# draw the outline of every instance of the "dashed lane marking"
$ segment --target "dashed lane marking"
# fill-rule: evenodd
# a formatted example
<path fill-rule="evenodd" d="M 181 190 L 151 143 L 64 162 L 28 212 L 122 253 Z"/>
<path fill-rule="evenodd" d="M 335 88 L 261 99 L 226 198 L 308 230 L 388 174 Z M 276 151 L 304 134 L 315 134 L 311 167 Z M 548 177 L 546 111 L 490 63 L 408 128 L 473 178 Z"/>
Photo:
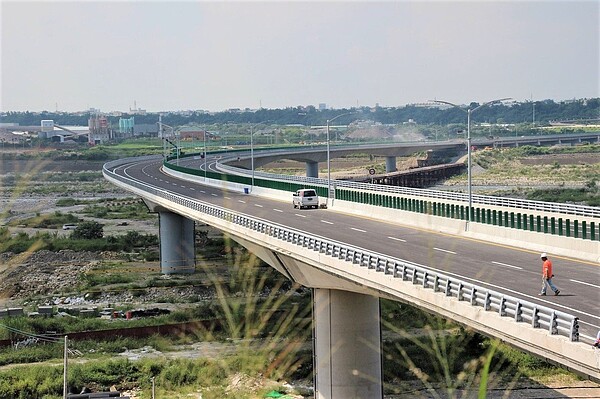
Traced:
<path fill-rule="evenodd" d="M 447 250 L 440 248 L 435 247 L 432 249 L 439 251 L 452 254 L 456 254 L 456 252 L 448 250 Z"/>
<path fill-rule="evenodd" d="M 520 270 L 522 270 L 522 267 L 515 266 L 503 263 L 492 261 L 492 263 L 498 265 L 512 268 Z"/>
<path fill-rule="evenodd" d="M 577 280 L 570 279 L 571 282 L 573 282 L 577 283 L 594 287 L 600 289 L 600 286 L 598 285 L 593 284 Z"/>
<path fill-rule="evenodd" d="M 406 240 L 390 236 L 389 236 L 386 238 L 393 240 L 402 242 L 406 242 Z"/>

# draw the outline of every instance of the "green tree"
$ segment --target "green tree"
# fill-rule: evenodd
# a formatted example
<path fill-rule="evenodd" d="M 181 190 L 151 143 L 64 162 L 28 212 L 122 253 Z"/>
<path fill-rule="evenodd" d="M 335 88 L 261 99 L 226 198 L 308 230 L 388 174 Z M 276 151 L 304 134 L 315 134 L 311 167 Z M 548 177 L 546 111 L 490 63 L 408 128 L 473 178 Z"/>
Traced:
<path fill-rule="evenodd" d="M 90 240 L 103 238 L 103 225 L 95 221 L 85 221 L 87 222 L 80 223 L 77 227 L 72 233 L 71 237 L 75 239 L 85 239 Z"/>

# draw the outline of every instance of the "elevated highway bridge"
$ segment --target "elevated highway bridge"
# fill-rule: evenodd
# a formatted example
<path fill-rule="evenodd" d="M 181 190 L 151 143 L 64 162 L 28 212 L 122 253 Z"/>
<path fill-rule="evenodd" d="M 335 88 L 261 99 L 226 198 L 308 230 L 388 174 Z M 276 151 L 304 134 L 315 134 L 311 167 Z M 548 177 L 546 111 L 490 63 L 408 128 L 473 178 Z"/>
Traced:
<path fill-rule="evenodd" d="M 466 325 L 596 380 L 600 380 L 600 352 L 591 347 L 591 341 L 600 327 L 600 317 L 597 306 L 600 299 L 600 241 L 598 208 L 475 196 L 473 209 L 466 209 L 464 195 L 398 187 L 382 187 L 361 183 L 335 182 L 333 192 L 328 192 L 326 178 L 270 175 L 233 167 L 247 161 L 249 153 L 210 153 L 207 157 L 191 156 L 165 162 L 160 156 L 110 162 L 104 166 L 104 175 L 111 182 L 142 197 L 151 210 L 160 213 L 161 270 L 166 273 L 193 272 L 195 263 L 193 244 L 194 220 L 210 224 L 222 230 L 290 279 L 314 289 L 315 385 L 317 398 L 370 398 L 382 396 L 379 297 L 408 303 Z M 300 211 L 292 208 L 290 192 L 299 187 L 314 187 L 324 196 L 330 195 L 329 209 Z M 561 289 L 561 296 L 539 297 L 541 266 L 538 254 L 547 251 L 555 264 L 556 283 Z"/>

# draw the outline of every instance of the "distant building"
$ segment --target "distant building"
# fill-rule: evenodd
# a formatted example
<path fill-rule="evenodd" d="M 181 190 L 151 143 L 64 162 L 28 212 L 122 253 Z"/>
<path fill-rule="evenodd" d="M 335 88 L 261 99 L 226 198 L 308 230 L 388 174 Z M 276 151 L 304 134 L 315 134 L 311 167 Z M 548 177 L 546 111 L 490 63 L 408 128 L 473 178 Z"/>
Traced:
<path fill-rule="evenodd" d="M 318 108 L 318 109 L 322 111 L 327 109 L 327 107 L 326 103 L 319 103 Z"/>
<path fill-rule="evenodd" d="M 119 133 L 121 137 L 130 137 L 134 135 L 134 128 L 135 124 L 134 121 L 134 117 L 129 117 L 131 118 L 120 118 L 119 121 Z"/>
<path fill-rule="evenodd" d="M 89 134 L 88 141 L 91 144 L 100 144 L 108 142 L 112 139 L 112 131 L 109 124 L 108 120 L 106 116 L 99 116 L 97 115 L 88 119 Z"/>
<path fill-rule="evenodd" d="M 155 124 L 135 124 L 133 128 L 133 132 L 134 136 L 153 136 L 157 137 L 159 132 L 159 129 L 158 124 L 154 123 Z"/>

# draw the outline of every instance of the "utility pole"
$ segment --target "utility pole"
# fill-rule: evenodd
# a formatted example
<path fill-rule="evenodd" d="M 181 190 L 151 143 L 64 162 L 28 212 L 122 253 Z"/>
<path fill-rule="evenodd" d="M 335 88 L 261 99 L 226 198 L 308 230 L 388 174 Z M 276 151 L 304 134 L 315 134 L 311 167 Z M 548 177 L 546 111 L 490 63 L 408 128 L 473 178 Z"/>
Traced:
<path fill-rule="evenodd" d="M 65 334 L 64 341 L 64 363 L 63 384 L 63 399 L 67 399 L 68 391 L 68 386 L 67 375 L 68 369 L 67 367 L 68 363 L 67 358 L 68 360 L 68 338 Z"/>

